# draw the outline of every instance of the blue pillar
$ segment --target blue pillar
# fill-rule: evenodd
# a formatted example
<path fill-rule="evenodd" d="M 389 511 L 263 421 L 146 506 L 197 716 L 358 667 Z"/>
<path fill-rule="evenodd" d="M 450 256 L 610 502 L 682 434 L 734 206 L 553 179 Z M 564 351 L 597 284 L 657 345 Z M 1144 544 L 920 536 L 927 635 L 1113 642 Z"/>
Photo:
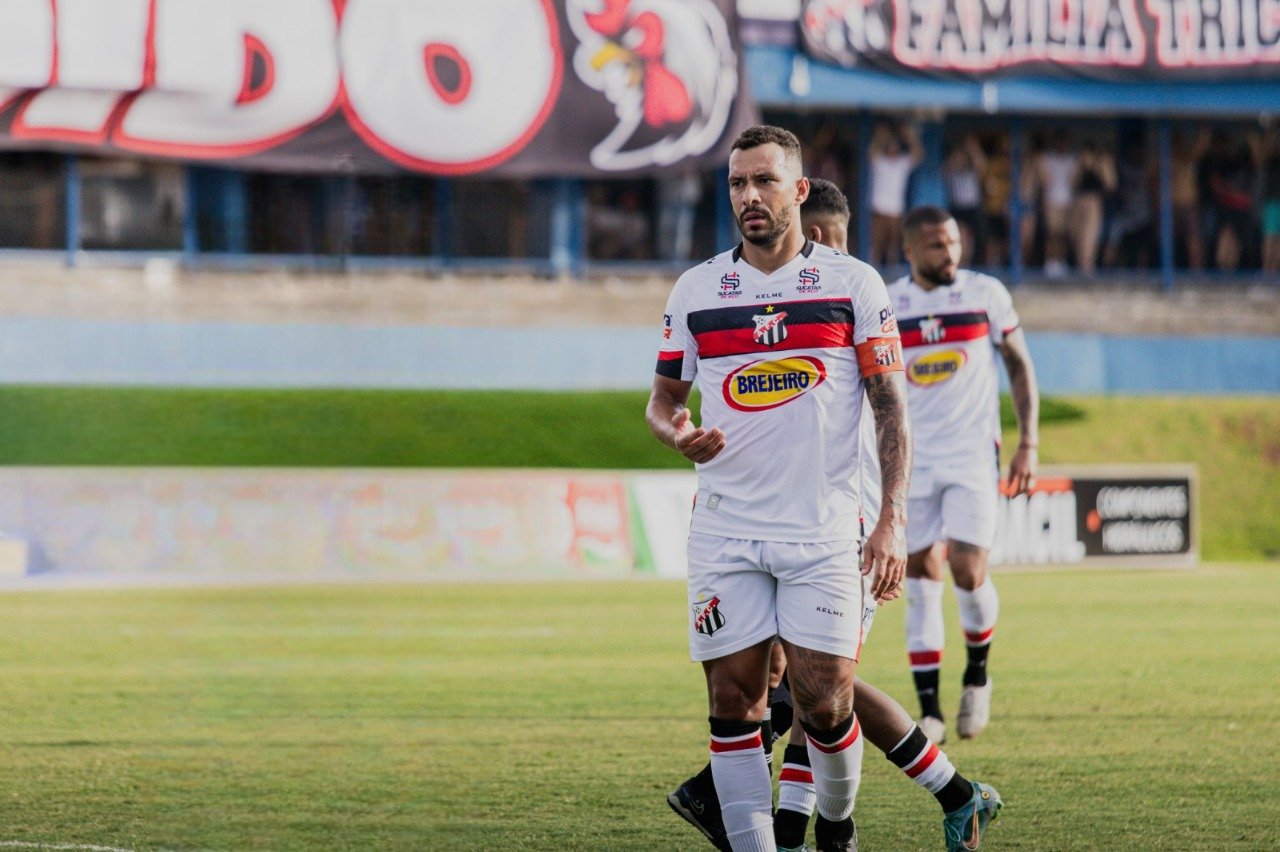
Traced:
<path fill-rule="evenodd" d="M 220 193 L 227 252 L 235 254 L 244 254 L 248 252 L 248 199 L 247 176 L 243 172 L 224 170 L 220 181 L 221 187 Z"/>
<path fill-rule="evenodd" d="M 736 213 L 733 209 L 728 183 L 728 167 L 717 170 L 715 180 L 716 240 L 716 253 L 729 250 L 741 240 L 741 233 L 737 225 Z"/>
<path fill-rule="evenodd" d="M 79 163 L 77 155 L 72 154 L 65 157 L 64 179 L 65 183 L 65 215 L 66 265 L 73 268 L 76 264 L 76 256 L 81 247 L 82 198 Z"/>
<path fill-rule="evenodd" d="M 874 129 L 874 123 L 871 114 L 865 110 L 858 113 L 857 139 L 858 197 L 855 201 L 857 220 L 857 255 L 863 259 L 871 256 L 871 223 L 869 151 Z"/>
<path fill-rule="evenodd" d="M 184 168 L 184 200 L 182 230 L 182 248 L 184 264 L 190 265 L 199 250 L 198 229 L 198 191 L 195 168 L 187 164 Z"/>
<path fill-rule="evenodd" d="M 1022 236 L 1023 201 L 1021 189 L 1026 147 L 1026 137 L 1025 128 L 1021 119 L 1015 116 L 1010 122 L 1011 146 L 1009 231 L 1009 276 L 1011 285 L 1016 285 L 1022 282 L 1024 272 Z"/>
<path fill-rule="evenodd" d="M 914 171 L 910 182 L 909 197 L 909 208 L 924 205 L 947 206 L 947 199 L 943 181 L 944 145 L 944 125 L 940 122 L 927 122 L 920 127 L 920 139 L 924 152 L 923 160 Z"/>
<path fill-rule="evenodd" d="M 586 197 L 583 180 L 576 178 L 562 178 L 556 180 L 553 188 L 550 229 L 550 253 L 549 258 L 553 275 L 580 275 L 585 259 Z"/>
<path fill-rule="evenodd" d="M 1159 189 L 1159 229 L 1161 281 L 1162 289 L 1165 293 L 1172 291 L 1174 280 L 1174 243 L 1172 181 L 1172 152 L 1171 129 L 1168 119 L 1162 118 L 1157 122 L 1158 136 Z"/>
<path fill-rule="evenodd" d="M 435 181 L 435 221 L 434 248 L 442 263 L 447 265 L 453 256 L 453 216 L 452 183 L 449 178 L 440 178 Z"/>

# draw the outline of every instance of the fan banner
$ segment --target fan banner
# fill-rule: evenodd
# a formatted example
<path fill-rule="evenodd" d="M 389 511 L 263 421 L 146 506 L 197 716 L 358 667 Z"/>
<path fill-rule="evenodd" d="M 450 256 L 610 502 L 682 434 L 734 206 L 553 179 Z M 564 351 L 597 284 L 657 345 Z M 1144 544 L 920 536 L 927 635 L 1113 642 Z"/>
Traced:
<path fill-rule="evenodd" d="M 805 0 L 801 15 L 801 37 L 807 53 L 820 61 L 893 73 L 958 77 L 1024 75 L 1091 78 L 1120 81 L 1273 79 L 1280 70 L 1280 0 Z"/>
<path fill-rule="evenodd" d="M 0 147 L 154 156 L 261 170 L 324 173 L 388 172 L 401 169 L 436 175 L 488 174 L 511 177 L 636 175 L 682 163 L 702 170 L 722 165 L 733 137 L 758 117 L 748 96 L 734 0 L 322 0 L 9 0 L 0 11 Z"/>

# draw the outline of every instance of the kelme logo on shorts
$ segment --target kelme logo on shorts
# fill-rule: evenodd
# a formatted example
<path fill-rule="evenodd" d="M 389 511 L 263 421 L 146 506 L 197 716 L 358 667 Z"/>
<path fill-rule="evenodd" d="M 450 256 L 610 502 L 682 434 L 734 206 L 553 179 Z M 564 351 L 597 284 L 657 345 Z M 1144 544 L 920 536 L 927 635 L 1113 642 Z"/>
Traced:
<path fill-rule="evenodd" d="M 953 377 L 967 361 L 967 354 L 961 350 L 949 350 L 923 355 L 912 360 L 906 369 L 910 382 L 919 386 L 926 386 L 946 381 Z"/>
<path fill-rule="evenodd" d="M 807 393 L 825 380 L 825 366 L 819 359 L 809 356 L 797 356 L 774 361 L 761 360 L 746 365 L 728 375 L 723 386 L 723 398 L 733 408 L 740 411 L 759 411 L 778 407 Z"/>

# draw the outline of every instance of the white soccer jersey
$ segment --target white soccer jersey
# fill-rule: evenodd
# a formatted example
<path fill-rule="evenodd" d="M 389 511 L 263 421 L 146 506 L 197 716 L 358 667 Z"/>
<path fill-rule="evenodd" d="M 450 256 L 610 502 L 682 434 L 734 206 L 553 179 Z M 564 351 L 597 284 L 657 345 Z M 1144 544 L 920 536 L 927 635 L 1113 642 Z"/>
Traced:
<path fill-rule="evenodd" d="M 702 395 L 701 426 L 723 430 L 727 445 L 714 460 L 697 466 L 700 481 L 691 527 L 692 531 L 740 539 L 789 542 L 835 541 L 858 538 L 860 421 L 864 397 L 863 377 L 902 369 L 897 328 L 882 279 L 869 265 L 826 247 L 808 241 L 796 258 L 768 276 L 741 259 L 740 248 L 717 256 L 680 276 L 668 300 L 656 372 L 666 377 L 697 382 Z"/>
<path fill-rule="evenodd" d="M 906 276 L 890 284 L 888 290 L 899 321 L 908 382 L 908 407 L 912 429 L 916 468 L 970 464 L 977 458 L 993 460 L 1000 438 L 999 407 L 999 382 L 996 346 L 1020 324 L 1009 293 L 1002 283 L 992 277 L 968 270 L 960 270 L 953 284 L 926 291 Z"/>

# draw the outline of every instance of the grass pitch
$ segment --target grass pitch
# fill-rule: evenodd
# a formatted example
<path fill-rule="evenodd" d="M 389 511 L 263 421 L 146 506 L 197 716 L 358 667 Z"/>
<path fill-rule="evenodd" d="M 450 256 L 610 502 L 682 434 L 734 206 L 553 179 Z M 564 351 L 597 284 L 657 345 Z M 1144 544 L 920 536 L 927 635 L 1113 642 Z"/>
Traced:
<path fill-rule="evenodd" d="M 369 586 L 25 592 L 0 593 L 2 700 L 0 704 L 0 844 L 84 844 L 142 850 L 711 849 L 663 803 L 666 792 L 705 761 L 707 732 L 700 669 L 687 661 L 683 586 L 676 582 L 638 581 L 520 585 Z M 1280 817 L 1275 778 L 1280 759 L 1280 707 L 1276 695 L 1280 564 L 1205 567 L 1193 572 L 1082 572 L 998 575 L 1004 610 L 991 664 L 997 690 L 992 728 L 981 738 L 946 746 L 961 772 L 996 785 L 1008 803 L 989 850 L 1273 849 Z M 940 809 L 869 746 L 857 814 L 863 851 L 940 849 Z M 914 708 L 902 643 L 902 604 L 882 609 L 864 655 L 863 675 Z M 943 671 L 944 708 L 957 702 L 962 647 L 948 599 L 948 652 Z"/>

